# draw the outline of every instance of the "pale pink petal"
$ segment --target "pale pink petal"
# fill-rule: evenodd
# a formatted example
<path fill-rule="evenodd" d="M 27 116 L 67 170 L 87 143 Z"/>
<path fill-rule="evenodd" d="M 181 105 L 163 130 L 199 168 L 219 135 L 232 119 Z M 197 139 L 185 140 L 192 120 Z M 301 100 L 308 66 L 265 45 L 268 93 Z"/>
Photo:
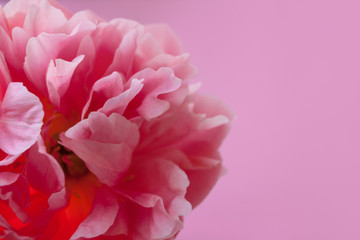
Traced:
<path fill-rule="evenodd" d="M 41 0 L 12 0 L 7 3 L 4 8 L 5 13 L 8 20 L 12 27 L 19 26 L 19 27 L 23 27 L 24 22 L 26 15 L 26 14 L 29 10 L 30 5 L 37 5 L 39 4 Z"/>
<path fill-rule="evenodd" d="M 118 202 L 115 196 L 105 189 L 98 191 L 94 201 L 93 208 L 90 214 L 79 226 L 75 233 L 71 236 L 70 240 L 75 240 L 84 238 L 91 239 L 101 235 L 105 233 L 114 223 L 118 212 L 119 206 Z"/>
<path fill-rule="evenodd" d="M 118 183 L 127 170 L 131 162 L 133 149 L 137 144 L 139 140 L 139 133 L 136 125 L 132 123 L 122 116 L 115 113 L 108 117 L 102 113 L 94 112 L 89 115 L 89 118 L 76 125 L 60 136 L 61 144 L 73 151 L 78 157 L 84 161 L 89 170 L 95 174 L 101 182 L 111 186 Z M 84 137 L 83 133 L 79 136 L 78 132 L 86 132 L 91 131 L 91 136 L 88 138 L 76 138 L 80 136 Z"/>
<path fill-rule="evenodd" d="M 70 52 L 76 53 L 77 49 L 71 49 L 74 45 L 71 41 L 77 41 L 93 30 L 94 28 L 93 24 L 85 23 L 77 26 L 70 34 L 61 34 L 63 33 L 55 34 L 41 33 L 39 36 L 30 38 L 27 45 L 26 50 L 26 55 L 24 65 L 24 69 L 27 76 L 32 83 L 42 94 L 46 96 L 47 92 L 46 81 L 46 74 L 50 61 L 58 58 L 67 59 Z M 66 58 L 60 54 L 63 49 L 67 49 Z M 75 58 L 73 56 L 71 59 Z"/>
<path fill-rule="evenodd" d="M 60 99 L 65 93 L 69 87 L 73 74 L 76 68 L 84 58 L 84 55 L 80 55 L 74 59 L 70 62 L 60 59 L 56 59 L 54 63 L 54 61 L 50 61 L 46 76 L 46 82 L 49 94 L 50 101 L 54 104 L 55 107 L 60 108 Z"/>
<path fill-rule="evenodd" d="M 0 27 L 1 27 L 7 32 L 9 32 L 9 27 L 8 22 L 6 18 L 5 13 L 1 5 L 0 8 Z"/>
<path fill-rule="evenodd" d="M 98 24 L 104 21 L 98 16 L 90 10 L 84 10 L 77 12 L 69 18 L 69 20 L 65 23 L 64 28 L 65 31 L 71 32 L 76 26 L 85 22 L 91 22 L 95 24 Z"/>
<path fill-rule="evenodd" d="M 27 89 L 20 83 L 10 83 L 8 87 L 3 100 L 0 106 L 0 129 L 1 133 L 0 140 L 0 148 L 5 152 L 12 155 L 20 154 L 30 147 L 38 138 L 42 124 L 42 121 L 44 114 L 42 110 L 42 105 L 37 97 L 27 91 Z"/>
<path fill-rule="evenodd" d="M 53 34 L 41 33 L 38 37 L 29 39 L 26 49 L 26 55 L 25 59 L 24 68 L 25 72 L 32 83 L 40 92 L 46 96 L 46 83 L 45 78 L 46 74 L 49 64 L 50 60 L 55 59 L 60 51 L 68 41 L 70 41 L 69 36 L 64 34 Z M 33 70 L 36 69 L 36 71 Z"/>
<path fill-rule="evenodd" d="M 24 21 L 23 29 L 29 33 L 33 36 L 36 36 L 42 32 L 53 33 L 58 31 L 60 27 L 64 25 L 67 21 L 67 20 L 64 14 L 61 10 L 51 6 L 49 2 L 45 0 L 42 0 L 39 5 L 32 5 L 30 6 Z"/>

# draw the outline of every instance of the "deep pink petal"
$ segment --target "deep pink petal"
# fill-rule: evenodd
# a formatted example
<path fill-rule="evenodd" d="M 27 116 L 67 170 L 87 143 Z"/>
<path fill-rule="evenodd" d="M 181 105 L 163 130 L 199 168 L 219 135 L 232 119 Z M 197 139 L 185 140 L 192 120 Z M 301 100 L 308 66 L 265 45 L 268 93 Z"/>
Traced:
<path fill-rule="evenodd" d="M 30 200 L 29 197 L 29 191 L 28 184 L 24 176 L 16 173 L 6 172 L 0 172 L 0 200 L 4 201 L 8 201 L 8 205 L 20 220 L 24 222 L 29 218 L 26 212 L 25 213 L 25 208 L 29 207 Z"/>
<path fill-rule="evenodd" d="M 27 175 L 29 182 L 35 190 L 39 191 L 47 195 L 50 195 L 49 202 L 49 207 L 51 210 L 59 208 L 65 206 L 67 199 L 66 200 L 65 181 L 65 177 L 62 169 L 59 164 L 53 156 L 47 153 L 43 140 L 40 137 L 36 144 L 33 145 L 29 150 L 27 156 L 27 164 L 26 162 Z M 46 180 L 44 183 L 44 178 Z"/>
<path fill-rule="evenodd" d="M 170 161 L 159 158 L 153 158 L 145 156 L 143 160 L 138 160 L 133 163 L 132 167 L 129 171 L 130 176 L 128 181 L 125 180 L 119 187 L 120 191 L 125 193 L 130 196 L 132 196 L 145 207 L 149 204 L 153 206 L 153 203 L 148 203 L 141 201 L 137 198 L 137 194 L 145 193 L 154 195 L 160 197 L 168 214 L 175 217 L 188 215 L 191 211 L 191 206 L 185 198 L 186 190 L 189 185 L 189 181 L 184 171 L 180 169 L 177 165 Z"/>
<path fill-rule="evenodd" d="M 137 112 L 147 120 L 150 120 L 161 115 L 166 112 L 170 108 L 171 104 L 166 98 L 166 94 L 176 91 L 181 85 L 181 80 L 175 76 L 172 70 L 168 68 L 160 68 L 159 70 L 155 71 L 151 69 L 146 69 L 134 75 L 133 78 L 144 79 L 143 83 L 144 86 L 141 92 L 135 97 L 134 101 L 135 103 L 140 102 L 139 106 L 134 106 Z M 161 97 L 158 95 L 162 95 Z"/>
<path fill-rule="evenodd" d="M 131 80 L 131 84 L 129 88 L 127 90 L 115 97 L 111 98 L 105 102 L 104 106 L 98 110 L 98 111 L 108 115 L 115 113 L 123 114 L 133 99 L 139 94 L 143 87 L 143 82 L 135 78 Z"/>
<path fill-rule="evenodd" d="M 102 107 L 107 100 L 111 98 L 115 97 L 119 95 L 123 92 L 124 87 L 123 84 L 123 80 L 121 76 L 118 72 L 113 72 L 113 73 L 107 76 L 102 78 L 95 82 L 90 93 L 90 96 L 83 110 L 82 114 L 82 118 L 84 118 L 87 112 L 90 111 L 95 111 Z"/>
<path fill-rule="evenodd" d="M 20 155 L 6 155 L 4 159 L 0 159 L 0 167 L 5 166 L 7 166 L 15 162 L 16 160 L 19 156 Z"/>
<path fill-rule="evenodd" d="M 179 219 L 168 214 L 165 209 L 161 198 L 155 195 L 143 193 L 136 194 L 132 194 L 132 196 L 127 196 L 130 200 L 135 202 L 128 206 L 131 211 L 131 216 L 130 220 L 131 224 L 132 235 L 134 239 L 144 240 L 151 239 L 165 239 L 170 237 L 176 234 L 183 227 L 182 223 Z"/>
<path fill-rule="evenodd" d="M 137 44 L 138 31 L 139 30 L 135 29 L 125 35 L 121 42 L 119 47 L 116 49 L 112 63 L 111 63 L 107 69 L 105 75 L 106 73 L 108 74 L 114 71 L 117 71 L 122 73 L 127 77 L 129 76 L 136 50 Z"/>
<path fill-rule="evenodd" d="M 130 229 L 129 230 L 130 225 L 129 218 L 129 209 L 124 200 L 125 199 L 119 198 L 117 195 L 118 201 L 118 211 L 115 219 L 113 224 L 108 230 L 105 234 L 106 238 L 113 239 L 109 236 L 118 236 L 117 238 L 113 238 L 116 239 L 123 239 L 119 236 L 123 236 L 129 235 Z"/>
<path fill-rule="evenodd" d="M 6 62 L 4 57 L 2 53 L 0 51 L 0 102 L 1 102 L 5 94 L 5 92 L 9 83 L 11 82 L 11 78 Z"/>
<path fill-rule="evenodd" d="M 105 190 L 100 190 L 97 194 L 94 201 L 92 210 L 90 214 L 79 226 L 75 233 L 71 236 L 71 240 L 74 240 L 86 238 L 94 238 L 103 234 L 113 225 L 117 216 L 118 211 L 119 207 L 118 201 L 114 195 L 109 192 Z"/>
<path fill-rule="evenodd" d="M 140 28 L 140 26 L 137 22 L 124 19 L 115 19 L 107 23 L 100 23 L 97 29 L 94 33 L 93 39 L 97 50 L 97 56 L 94 65 L 97 67 L 94 70 L 95 77 L 96 79 L 100 78 L 105 75 L 105 73 L 113 61 L 114 59 L 114 55 L 121 44 L 123 40 L 125 35 L 134 29 Z M 129 63 L 124 62 L 122 66 L 127 66 Z M 123 53 L 125 53 L 128 51 L 131 53 L 131 48 Z M 123 47 L 118 51 L 123 51 Z M 108 72 L 111 72 L 110 68 Z"/>

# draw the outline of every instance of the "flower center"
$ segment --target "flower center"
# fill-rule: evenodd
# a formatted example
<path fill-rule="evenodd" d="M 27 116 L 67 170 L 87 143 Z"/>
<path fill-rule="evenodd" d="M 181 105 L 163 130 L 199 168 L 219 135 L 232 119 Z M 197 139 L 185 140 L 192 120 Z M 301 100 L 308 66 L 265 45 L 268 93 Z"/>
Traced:
<path fill-rule="evenodd" d="M 73 177 L 81 177 L 88 173 L 89 170 L 87 168 L 84 162 L 77 156 L 71 151 L 68 150 L 64 147 L 60 145 L 57 145 L 53 150 L 51 154 L 57 159 L 61 166 L 66 176 Z"/>
<path fill-rule="evenodd" d="M 89 171 L 83 161 L 71 151 L 66 148 L 58 143 L 59 141 L 59 133 L 64 132 L 72 126 L 72 125 L 68 119 L 66 119 L 64 115 L 57 113 L 53 113 L 48 122 L 43 130 L 45 142 L 49 153 L 58 161 L 64 172 L 67 177 L 81 177 L 87 174 Z"/>

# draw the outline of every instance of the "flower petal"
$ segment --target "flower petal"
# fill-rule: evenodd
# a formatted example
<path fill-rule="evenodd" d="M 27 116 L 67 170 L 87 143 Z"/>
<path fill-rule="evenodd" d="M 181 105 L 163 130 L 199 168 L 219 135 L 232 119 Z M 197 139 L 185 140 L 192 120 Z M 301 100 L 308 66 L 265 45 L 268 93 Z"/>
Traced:
<path fill-rule="evenodd" d="M 90 214 L 79 226 L 75 233 L 71 236 L 70 240 L 75 240 L 85 238 L 93 238 L 99 236 L 103 234 L 113 225 L 117 215 L 119 207 L 117 200 L 111 193 L 105 190 L 100 190 L 97 194 L 93 206 L 93 208 Z"/>
<path fill-rule="evenodd" d="M 1 51 L 0 54 L 0 103 L 3 98 L 8 85 L 11 81 L 11 77 L 8 69 L 7 66 L 5 59 Z"/>
<path fill-rule="evenodd" d="M 41 0 L 40 5 L 30 5 L 30 7 L 25 18 L 23 27 L 25 31 L 29 32 L 32 36 L 36 36 L 43 32 L 52 33 L 57 32 L 67 21 L 67 20 L 63 12 L 59 9 L 52 6 L 49 2 L 45 0 Z"/>
<path fill-rule="evenodd" d="M 40 137 L 36 144 L 31 147 L 27 155 L 27 164 L 26 162 L 27 175 L 29 182 L 35 190 L 39 191 L 47 195 L 50 195 L 49 200 L 49 206 L 50 210 L 58 209 L 59 208 L 65 206 L 67 199 L 66 200 L 65 181 L 65 177 L 63 171 L 58 163 L 53 156 L 47 153 L 43 140 Z M 46 179 L 46 182 L 43 180 Z"/>
<path fill-rule="evenodd" d="M 28 184 L 24 176 L 16 173 L 6 172 L 0 172 L 0 201 L 8 201 L 8 205 L 20 220 L 24 222 L 28 219 L 28 215 L 24 210 L 28 207 L 30 202 L 29 195 L 29 191 Z"/>
<path fill-rule="evenodd" d="M 58 108 L 60 107 L 60 98 L 64 95 L 68 88 L 74 72 L 76 68 L 84 58 L 84 55 L 80 55 L 75 58 L 70 62 L 60 59 L 56 59 L 54 63 L 54 61 L 50 61 L 46 76 L 46 81 L 47 87 L 49 94 L 50 101 Z"/>
<path fill-rule="evenodd" d="M 177 36 L 169 26 L 165 24 L 152 24 L 154 25 L 149 25 L 145 27 L 145 32 L 150 33 L 158 42 L 162 48 L 164 52 L 173 55 L 179 55 L 183 53 L 183 48 L 181 43 L 178 37 Z"/>
<path fill-rule="evenodd" d="M 171 105 L 169 101 L 167 101 L 166 94 L 171 93 L 177 90 L 181 85 L 181 80 L 174 75 L 173 71 L 169 68 L 161 68 L 156 71 L 148 68 L 134 75 L 133 78 L 140 79 L 144 79 L 143 83 L 144 86 L 141 92 L 135 98 L 133 102 L 135 103 L 141 103 L 137 106 L 132 106 L 139 114 L 147 120 L 150 120 L 161 115 L 169 109 Z M 162 95 L 160 99 L 159 95 Z"/>
<path fill-rule="evenodd" d="M 1 133 L 0 140 L 0 148 L 5 152 L 12 155 L 20 154 L 30 147 L 36 140 L 39 135 L 42 124 L 42 121 L 44 114 L 42 110 L 42 105 L 37 97 L 27 91 L 27 89 L 20 83 L 10 83 L 8 87 L 3 100 L 0 106 L 0 129 Z"/>
<path fill-rule="evenodd" d="M 116 49 L 114 57 L 112 62 L 107 69 L 105 74 L 108 74 L 114 71 L 117 71 L 122 73 L 127 77 L 128 77 L 131 69 L 137 45 L 138 29 L 134 29 L 125 35 L 121 42 L 119 47 Z"/>
<path fill-rule="evenodd" d="M 78 157 L 84 161 L 89 170 L 97 176 L 100 182 L 102 182 L 110 186 L 117 184 L 130 165 L 134 147 L 138 144 L 139 138 L 138 127 L 119 114 L 114 113 L 108 117 L 102 113 L 92 112 L 89 116 L 89 118 L 82 121 L 70 129 L 64 134 L 60 135 L 61 142 L 60 143 L 75 153 Z M 84 138 L 87 136 L 80 133 L 91 132 L 91 136 Z M 83 138 L 79 138 L 81 135 Z"/>
<path fill-rule="evenodd" d="M 113 73 L 107 76 L 102 78 L 95 82 L 90 93 L 90 96 L 82 112 L 82 118 L 84 118 L 85 117 L 87 112 L 90 111 L 95 111 L 102 107 L 107 100 L 111 98 L 115 97 L 119 95 L 123 92 L 124 87 L 123 84 L 123 80 L 121 76 L 118 72 L 113 72 Z"/>
<path fill-rule="evenodd" d="M 103 113 L 107 115 L 114 113 L 124 114 L 124 113 L 128 106 L 139 93 L 143 87 L 143 81 L 135 78 L 131 80 L 131 82 L 130 86 L 127 90 L 115 97 L 108 99 L 105 103 L 103 107 L 98 110 L 98 111 Z"/>

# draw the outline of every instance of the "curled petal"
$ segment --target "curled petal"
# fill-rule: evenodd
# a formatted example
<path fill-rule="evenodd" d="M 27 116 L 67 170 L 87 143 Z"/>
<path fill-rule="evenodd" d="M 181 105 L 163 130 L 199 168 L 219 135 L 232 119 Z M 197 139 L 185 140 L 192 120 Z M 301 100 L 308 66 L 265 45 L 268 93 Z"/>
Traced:
<path fill-rule="evenodd" d="M 98 110 L 98 111 L 103 113 L 107 115 L 114 113 L 124 114 L 124 113 L 128 106 L 138 94 L 139 94 L 143 87 L 143 81 L 135 78 L 131 80 L 131 83 L 129 88 L 128 89 L 117 96 L 109 99 L 105 102 L 104 106 Z"/>
<path fill-rule="evenodd" d="M 70 240 L 74 240 L 86 238 L 94 238 L 103 234 L 113 225 L 117 216 L 119 205 L 114 195 L 109 192 L 105 190 L 100 190 L 97 194 L 94 201 L 92 210 L 90 214 L 79 226 L 75 233 L 71 236 Z"/>
<path fill-rule="evenodd" d="M 46 76 L 46 82 L 50 100 L 58 109 L 60 106 L 60 99 L 65 93 L 69 87 L 72 76 L 76 68 L 84 58 L 84 55 L 80 55 L 74 59 L 70 62 L 61 59 L 57 59 L 54 61 L 50 61 Z"/>
<path fill-rule="evenodd" d="M 141 161 L 137 160 L 129 171 L 129 175 L 118 187 L 119 193 L 123 194 L 129 198 L 138 206 L 135 207 L 136 211 L 133 226 L 136 226 L 134 231 L 139 233 L 145 239 L 165 239 L 172 236 L 182 228 L 182 223 L 181 216 L 188 215 L 191 211 L 191 205 L 185 198 L 186 190 L 189 184 L 187 176 L 177 165 L 164 159 L 152 159 L 150 157 Z"/>
<path fill-rule="evenodd" d="M 166 112 L 170 107 L 171 105 L 166 96 L 167 93 L 171 93 L 177 90 L 181 85 L 181 80 L 175 76 L 172 70 L 168 68 L 160 68 L 159 70 L 155 71 L 151 69 L 146 69 L 134 75 L 133 78 L 144 79 L 144 87 L 134 100 L 134 103 L 140 103 L 139 106 L 133 106 L 136 107 L 137 112 L 147 120 L 150 120 L 159 116 Z"/>
<path fill-rule="evenodd" d="M 123 92 L 124 87 L 123 84 L 123 80 L 121 76 L 118 72 L 113 72 L 113 73 L 103 78 L 102 78 L 95 82 L 90 93 L 90 96 L 82 112 L 82 118 L 84 118 L 87 112 L 92 110 L 95 111 L 102 107 L 107 100 L 111 98 L 115 97 L 119 95 Z"/>
<path fill-rule="evenodd" d="M 134 237 L 134 239 L 146 240 L 147 239 L 166 239 L 176 234 L 183 227 L 182 223 L 179 219 L 168 214 L 161 199 L 157 196 L 151 194 L 141 193 L 131 197 L 127 196 L 135 203 L 130 207 L 132 210 L 132 234 Z"/>
<path fill-rule="evenodd" d="M 29 39 L 26 49 L 26 55 L 24 65 L 24 69 L 26 74 L 30 81 L 43 95 L 47 96 L 46 81 L 46 74 L 50 61 L 56 59 L 60 53 L 64 48 L 69 47 L 68 44 L 73 40 L 82 37 L 90 32 L 94 29 L 94 25 L 86 23 L 79 25 L 69 34 L 60 33 L 58 34 L 40 33 L 37 37 L 33 37 Z"/>
<path fill-rule="evenodd" d="M 89 115 L 89 118 L 82 121 L 60 136 L 61 144 L 73 151 L 74 153 L 84 161 L 89 170 L 95 174 L 101 182 L 111 186 L 117 184 L 123 175 L 127 170 L 131 162 L 132 154 L 134 147 L 138 144 L 139 138 L 139 134 L 137 126 L 119 114 L 114 113 L 108 117 L 102 113 L 94 112 Z"/>
<path fill-rule="evenodd" d="M 51 210 L 57 209 L 64 206 L 66 204 L 65 177 L 63 171 L 58 163 L 53 156 L 47 153 L 43 141 L 40 137 L 36 144 L 33 145 L 28 152 L 26 169 L 27 167 L 27 175 L 29 182 L 35 190 L 39 191 L 47 195 L 50 195 L 49 202 L 49 206 Z M 46 179 L 46 182 L 43 181 Z"/>

